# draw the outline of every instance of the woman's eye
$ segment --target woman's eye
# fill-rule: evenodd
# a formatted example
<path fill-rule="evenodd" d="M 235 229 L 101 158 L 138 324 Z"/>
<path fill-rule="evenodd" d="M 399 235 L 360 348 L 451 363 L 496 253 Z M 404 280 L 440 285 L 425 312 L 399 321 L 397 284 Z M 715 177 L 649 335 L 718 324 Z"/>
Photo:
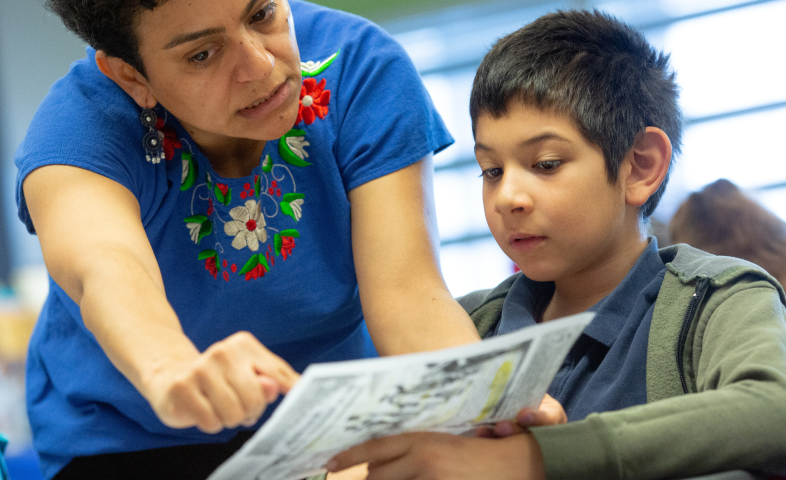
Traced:
<path fill-rule="evenodd" d="M 502 169 L 500 168 L 488 168 L 490 169 L 483 170 L 480 176 L 487 180 L 492 180 L 502 175 Z"/>
<path fill-rule="evenodd" d="M 192 61 L 200 63 L 205 61 L 209 59 L 210 57 L 210 52 L 206 51 L 202 51 L 191 57 Z"/>
<path fill-rule="evenodd" d="M 189 63 L 195 66 L 206 66 L 206 62 L 208 62 L 214 55 L 218 49 L 218 47 L 214 47 L 209 49 L 204 50 L 188 58 Z"/>
<path fill-rule="evenodd" d="M 552 171 L 556 169 L 560 166 L 562 162 L 558 160 L 550 160 L 538 162 L 535 166 L 535 168 L 545 171 Z"/>
<path fill-rule="evenodd" d="M 251 24 L 267 20 L 272 17 L 276 10 L 277 5 L 275 2 L 271 2 L 270 4 L 266 6 L 258 12 L 251 17 Z"/>

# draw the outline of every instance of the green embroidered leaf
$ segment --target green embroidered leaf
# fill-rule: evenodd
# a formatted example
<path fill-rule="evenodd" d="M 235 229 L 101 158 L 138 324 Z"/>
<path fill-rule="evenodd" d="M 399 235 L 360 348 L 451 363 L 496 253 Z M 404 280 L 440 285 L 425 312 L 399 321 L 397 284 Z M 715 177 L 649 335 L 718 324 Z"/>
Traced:
<path fill-rule="evenodd" d="M 289 229 L 281 232 L 280 235 L 283 237 L 292 237 L 299 238 L 300 236 L 299 232 L 297 230 L 293 229 Z"/>
<path fill-rule="evenodd" d="M 340 52 L 340 49 L 339 51 L 323 61 L 313 62 L 314 61 L 305 62 L 301 62 L 301 70 L 303 76 L 308 76 L 312 77 L 318 75 L 328 68 L 338 56 Z"/>
<path fill-rule="evenodd" d="M 259 255 L 253 255 L 246 263 L 237 275 L 244 275 L 255 268 L 260 263 L 259 259 Z"/>
<path fill-rule="evenodd" d="M 207 216 L 201 214 L 197 214 L 192 216 L 185 219 L 184 220 L 185 223 L 203 223 L 208 220 Z"/>
<path fill-rule="evenodd" d="M 274 247 L 275 253 L 276 255 L 280 255 L 282 244 L 282 238 L 281 234 L 276 234 L 274 238 Z"/>
<path fill-rule="evenodd" d="M 305 194 L 299 193 L 288 193 L 283 196 L 283 201 L 286 202 L 291 202 L 294 200 L 299 199 L 303 199 L 305 198 Z"/>
<path fill-rule="evenodd" d="M 218 201 L 223 204 L 227 206 L 231 203 L 232 190 L 229 186 L 226 195 L 221 191 L 217 184 L 214 187 L 214 191 Z"/>
<path fill-rule="evenodd" d="M 213 224 L 211 221 L 207 220 L 202 223 L 202 226 L 200 230 L 197 242 L 198 245 L 204 237 L 211 234 L 213 230 Z"/>
<path fill-rule="evenodd" d="M 188 172 L 183 181 L 180 188 L 181 191 L 185 191 L 192 187 L 196 181 L 198 174 L 198 169 L 197 164 L 190 153 L 184 152 L 180 155 L 182 160 L 187 160 L 188 164 Z"/>
<path fill-rule="evenodd" d="M 301 167 L 305 167 L 311 165 L 311 164 L 300 157 L 292 150 L 286 140 L 291 137 L 305 137 L 305 131 L 297 129 L 293 129 L 279 139 L 279 153 L 284 161 L 294 166 Z"/>
<path fill-rule="evenodd" d="M 272 170 L 273 166 L 273 162 L 269 155 L 266 155 L 265 159 L 264 159 L 262 164 L 262 168 L 265 173 L 269 173 Z"/>
<path fill-rule="evenodd" d="M 264 267 L 266 271 L 270 271 L 270 267 L 264 255 L 262 254 L 260 254 L 258 255 L 259 259 L 259 263 Z"/>
<path fill-rule="evenodd" d="M 282 213 L 291 217 L 297 221 L 295 214 L 290 205 L 289 202 L 283 201 L 279 203 L 281 208 Z"/>
<path fill-rule="evenodd" d="M 200 253 L 198 259 L 201 260 L 205 260 L 208 258 L 216 256 L 217 258 L 217 254 L 216 250 L 205 250 L 201 252 Z"/>
<path fill-rule="evenodd" d="M 259 197 L 261 190 L 261 177 L 257 176 L 255 180 L 254 188 L 256 197 L 259 198 Z"/>

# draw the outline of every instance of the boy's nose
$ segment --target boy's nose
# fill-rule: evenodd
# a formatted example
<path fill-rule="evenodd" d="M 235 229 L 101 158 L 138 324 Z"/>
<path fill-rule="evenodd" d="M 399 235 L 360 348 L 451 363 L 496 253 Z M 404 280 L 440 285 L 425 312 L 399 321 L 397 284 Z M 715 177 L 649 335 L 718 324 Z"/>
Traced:
<path fill-rule="evenodd" d="M 500 180 L 495 201 L 495 209 L 502 214 L 521 213 L 528 213 L 532 211 L 533 205 L 533 200 L 527 189 L 526 180 L 523 175 L 509 174 L 506 172 Z"/>
<path fill-rule="evenodd" d="M 247 37 L 238 42 L 236 46 L 237 56 L 237 63 L 234 70 L 234 76 L 237 82 L 247 82 L 267 79 L 272 71 L 276 60 L 274 55 L 266 49 L 262 43 Z"/>

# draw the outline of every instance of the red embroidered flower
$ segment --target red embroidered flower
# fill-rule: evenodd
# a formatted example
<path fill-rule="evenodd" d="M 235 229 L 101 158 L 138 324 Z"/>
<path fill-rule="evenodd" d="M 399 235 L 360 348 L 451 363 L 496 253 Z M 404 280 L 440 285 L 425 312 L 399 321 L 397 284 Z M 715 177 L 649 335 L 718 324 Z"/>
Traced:
<path fill-rule="evenodd" d="M 292 251 L 295 246 L 295 241 L 293 237 L 282 236 L 282 242 L 281 253 L 284 261 L 288 256 L 292 256 Z"/>
<path fill-rule="evenodd" d="M 162 147 L 164 151 L 166 160 L 169 161 L 174 157 L 174 152 L 175 148 L 182 148 L 182 145 L 177 136 L 175 129 L 164 125 L 164 120 L 158 117 L 155 128 L 160 132 L 159 137 L 163 134 L 162 143 Z"/>
<path fill-rule="evenodd" d="M 216 256 L 210 256 L 212 257 L 208 257 L 205 261 L 205 268 L 209 271 L 210 275 L 214 277 L 215 280 L 218 276 L 218 272 L 216 264 Z"/>
<path fill-rule="evenodd" d="M 225 197 L 226 196 L 228 192 L 228 185 L 220 183 L 215 184 Z"/>
<path fill-rule="evenodd" d="M 245 274 L 245 280 L 248 281 L 252 279 L 256 279 L 264 276 L 267 271 L 261 263 L 257 265 L 251 270 Z"/>
<path fill-rule="evenodd" d="M 329 90 L 325 90 L 326 80 L 322 79 L 318 84 L 314 78 L 306 78 L 303 82 L 301 89 L 300 104 L 296 125 L 303 120 L 308 125 L 312 124 L 316 118 L 324 119 L 328 112 L 331 92 Z"/>

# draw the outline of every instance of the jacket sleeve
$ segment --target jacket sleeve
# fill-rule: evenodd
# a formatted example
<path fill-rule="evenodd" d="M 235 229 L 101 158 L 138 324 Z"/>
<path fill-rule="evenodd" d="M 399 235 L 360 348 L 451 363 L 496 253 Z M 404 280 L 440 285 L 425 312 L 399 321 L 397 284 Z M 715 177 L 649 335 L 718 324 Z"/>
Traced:
<path fill-rule="evenodd" d="M 562 425 L 531 429 L 542 450 L 548 479 L 651 479 L 693 476 L 736 469 L 773 474 L 786 472 L 786 312 L 775 287 L 767 281 L 744 277 L 734 283 L 715 290 L 706 302 L 696 323 L 691 353 L 695 392 L 613 412 L 593 414 L 583 420 Z"/>

